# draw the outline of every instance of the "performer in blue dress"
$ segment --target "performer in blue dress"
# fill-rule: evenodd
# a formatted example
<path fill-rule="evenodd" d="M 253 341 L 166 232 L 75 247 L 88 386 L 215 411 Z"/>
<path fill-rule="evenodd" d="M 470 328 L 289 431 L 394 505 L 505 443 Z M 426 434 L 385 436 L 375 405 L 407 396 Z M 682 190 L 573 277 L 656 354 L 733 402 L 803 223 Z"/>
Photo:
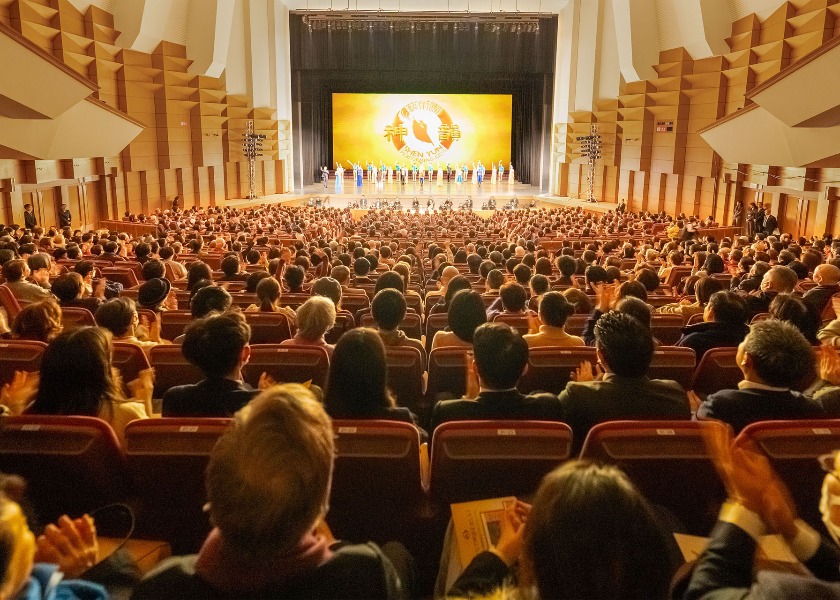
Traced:
<path fill-rule="evenodd" d="M 357 165 L 356 168 L 356 186 L 358 187 L 362 187 L 363 185 L 363 170 L 361 166 L 362 165 Z"/>
<path fill-rule="evenodd" d="M 503 179 L 505 169 L 502 162 L 500 160 L 499 162 L 498 175 L 498 179 L 499 183 L 501 183 Z"/>

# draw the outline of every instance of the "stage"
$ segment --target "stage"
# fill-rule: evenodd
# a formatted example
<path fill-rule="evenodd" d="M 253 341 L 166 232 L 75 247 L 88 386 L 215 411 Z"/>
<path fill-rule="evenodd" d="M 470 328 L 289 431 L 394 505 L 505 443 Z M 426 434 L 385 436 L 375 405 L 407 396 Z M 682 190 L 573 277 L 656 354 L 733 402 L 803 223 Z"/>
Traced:
<path fill-rule="evenodd" d="M 593 213 L 604 213 L 617 209 L 617 203 L 604 202 L 590 203 L 584 200 L 554 195 L 529 184 L 515 183 L 491 184 L 486 182 L 480 186 L 471 183 L 461 184 L 443 182 L 440 186 L 424 184 L 422 190 L 418 182 L 409 181 L 406 185 L 395 183 L 386 183 L 378 188 L 371 182 L 357 188 L 349 178 L 345 178 L 344 185 L 336 190 L 335 181 L 331 178 L 326 188 L 320 183 L 307 186 L 294 192 L 262 196 L 256 199 L 228 199 L 218 204 L 225 206 L 244 208 L 266 204 L 282 204 L 292 206 L 305 206 L 312 198 L 321 199 L 322 204 L 335 208 L 347 208 L 361 201 L 363 195 L 367 201 L 368 210 L 372 210 L 375 202 L 379 200 L 391 203 L 396 199 L 400 202 L 402 210 L 410 210 L 414 199 L 419 199 L 421 212 L 427 212 L 429 199 L 433 199 L 437 210 L 446 199 L 450 199 L 456 210 L 471 198 L 474 211 L 482 214 L 481 206 L 492 197 L 496 202 L 496 210 L 502 210 L 514 197 L 519 200 L 519 208 L 528 208 L 533 199 L 537 202 L 535 208 L 578 207 Z"/>

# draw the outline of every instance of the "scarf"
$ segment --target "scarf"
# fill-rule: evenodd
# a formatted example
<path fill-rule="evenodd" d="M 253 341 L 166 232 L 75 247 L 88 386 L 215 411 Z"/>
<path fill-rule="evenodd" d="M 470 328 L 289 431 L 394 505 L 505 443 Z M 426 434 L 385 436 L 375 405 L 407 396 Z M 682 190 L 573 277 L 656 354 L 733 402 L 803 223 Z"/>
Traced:
<path fill-rule="evenodd" d="M 205 541 L 198 555 L 195 567 L 196 574 L 217 590 L 227 593 L 245 593 L 263 590 L 282 583 L 304 572 L 314 570 L 333 556 L 325 537 L 312 530 L 302 537 L 297 546 L 284 554 L 262 555 L 252 558 L 242 558 L 237 552 L 226 545 L 218 528 L 214 528 Z"/>

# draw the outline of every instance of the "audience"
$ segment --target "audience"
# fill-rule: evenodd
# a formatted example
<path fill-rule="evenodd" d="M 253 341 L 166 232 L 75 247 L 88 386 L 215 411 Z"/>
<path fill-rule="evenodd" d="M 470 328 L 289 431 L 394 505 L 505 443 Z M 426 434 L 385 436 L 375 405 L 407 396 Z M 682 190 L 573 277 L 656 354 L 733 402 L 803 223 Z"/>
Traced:
<path fill-rule="evenodd" d="M 595 344 L 598 367 L 594 371 L 592 365 L 586 361 L 576 370 L 566 388 L 559 396 L 563 417 L 573 430 L 575 449 L 580 450 L 590 429 L 597 424 L 609 420 L 691 419 L 691 413 L 686 393 L 676 381 L 651 379 L 646 375 L 654 354 L 654 341 L 648 329 L 632 316 L 612 310 L 601 317 L 595 327 Z"/>
<path fill-rule="evenodd" d="M 447 347 L 458 347 L 471 348 L 473 344 L 473 339 L 476 329 L 488 321 L 485 306 L 480 294 L 470 290 L 462 290 L 453 296 L 448 312 L 448 324 L 446 329 L 436 332 L 432 341 L 431 349 Z"/>
<path fill-rule="evenodd" d="M 50 291 L 41 286 L 26 280 L 31 274 L 30 268 L 25 260 L 19 259 L 10 260 L 3 265 L 3 276 L 5 280 L 5 286 L 9 288 L 17 300 L 21 302 L 34 302 L 51 296 Z"/>
<path fill-rule="evenodd" d="M 721 291 L 713 293 L 704 309 L 704 322 L 683 327 L 681 337 L 675 345 L 682 347 L 692 348 L 695 352 L 698 362 L 709 349 L 724 347 L 737 347 L 750 330 L 746 322 L 748 316 L 746 303 L 743 298 L 734 292 L 728 291 Z"/>
<path fill-rule="evenodd" d="M 54 298 L 49 297 L 39 301 L 30 303 L 22 309 L 12 324 L 11 335 L 13 339 L 36 341 L 48 343 L 56 337 L 63 329 L 61 308 Z"/>
<path fill-rule="evenodd" d="M 324 336 L 335 325 L 336 315 L 336 309 L 331 300 L 321 296 L 314 296 L 302 304 L 296 311 L 296 321 L 297 332 L 292 339 L 283 341 L 280 345 L 311 346 L 324 348 L 331 357 L 335 345 L 326 343 Z"/>
<path fill-rule="evenodd" d="M 538 332 L 523 336 L 530 348 L 546 346 L 558 347 L 569 346 L 585 346 L 582 338 L 568 334 L 565 330 L 565 325 L 568 317 L 574 314 L 574 307 L 568 303 L 561 292 L 547 292 L 543 296 L 539 306 L 539 318 L 540 324 Z"/>
<path fill-rule="evenodd" d="M 528 346 L 522 337 L 508 325 L 500 323 L 486 323 L 476 329 L 473 338 L 474 357 L 468 369 L 468 381 L 472 379 L 472 385 L 468 384 L 468 395 L 474 399 L 444 400 L 435 405 L 431 419 L 431 431 L 446 421 L 497 419 L 521 419 L 559 421 L 563 419 L 560 405 L 554 395 L 542 393 L 523 395 L 515 389 L 528 363 Z M 479 390 L 474 390 L 477 382 Z"/>
<path fill-rule="evenodd" d="M 416 348 L 420 353 L 421 358 L 422 370 L 426 371 L 426 362 L 425 349 L 420 339 L 409 338 L 399 327 L 405 318 L 407 309 L 405 297 L 399 291 L 392 289 L 384 289 L 376 294 L 371 305 L 371 315 L 376 325 L 376 329 L 385 347 L 407 347 Z"/>
<path fill-rule="evenodd" d="M 752 422 L 770 420 L 820 418 L 824 413 L 820 403 L 793 389 L 801 385 L 804 379 L 813 380 L 815 372 L 815 356 L 811 346 L 799 330 L 789 323 L 776 320 L 767 320 L 752 325 L 750 332 L 738 347 L 736 361 L 744 376 L 737 390 L 722 390 L 709 395 L 696 412 L 697 419 L 717 419 L 728 423 L 737 433 Z"/>

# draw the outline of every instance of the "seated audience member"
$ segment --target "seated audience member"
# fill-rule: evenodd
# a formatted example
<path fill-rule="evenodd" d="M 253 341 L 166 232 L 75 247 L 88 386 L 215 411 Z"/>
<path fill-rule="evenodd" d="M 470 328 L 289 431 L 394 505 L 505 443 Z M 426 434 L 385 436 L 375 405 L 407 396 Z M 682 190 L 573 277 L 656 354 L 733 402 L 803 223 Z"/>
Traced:
<path fill-rule="evenodd" d="M 235 423 L 214 447 L 206 474 L 209 516 L 214 528 L 197 555 L 170 558 L 156 567 L 135 590 L 133 600 L 161 600 L 191 598 L 409 598 L 408 580 L 402 582 L 395 568 L 380 548 L 373 543 L 359 544 L 334 543 L 325 536 L 323 526 L 328 504 L 335 451 L 334 434 L 329 417 L 310 391 L 297 384 L 272 387 L 258 396 L 247 409 L 237 414 Z"/>
<path fill-rule="evenodd" d="M 723 290 L 724 287 L 721 281 L 708 276 L 700 278 L 696 283 L 694 289 L 696 297 L 696 301 L 692 303 L 689 299 L 684 299 L 679 302 L 665 305 L 658 308 L 657 312 L 661 314 L 678 314 L 682 316 L 685 324 L 694 314 L 703 314 L 707 303 L 712 295 L 717 292 Z"/>
<path fill-rule="evenodd" d="M 453 296 L 459 291 L 472 289 L 470 281 L 464 276 L 459 275 L 452 278 L 447 285 L 445 295 L 434 305 L 430 309 L 429 314 L 440 314 L 447 313 Z"/>
<path fill-rule="evenodd" d="M 77 579 L 92 568 L 97 560 L 98 542 L 93 519 L 88 514 L 72 520 L 66 514 L 55 524 L 48 525 L 44 533 L 37 537 L 31 530 L 27 518 L 24 494 L 26 483 L 19 477 L 2 475 L 0 495 L 0 552 L 2 572 L 0 579 L 0 597 L 11 600 L 108 600 L 109 594 L 102 585 L 87 580 Z"/>
<path fill-rule="evenodd" d="M 271 277 L 270 273 L 266 271 L 256 271 L 249 273 L 246 281 L 245 292 L 255 294 L 257 286 L 262 280 L 266 278 Z"/>
<path fill-rule="evenodd" d="M 457 268 L 451 265 L 445 267 L 442 271 L 437 283 L 439 289 L 426 292 L 426 303 L 433 302 L 438 302 L 440 298 L 445 297 L 449 282 L 454 278 L 459 276 L 459 272 Z"/>
<path fill-rule="evenodd" d="M 528 296 L 527 292 L 523 286 L 516 282 L 508 282 L 501 286 L 500 291 L 499 299 L 495 301 L 488 310 L 488 320 L 493 321 L 499 315 L 536 316 L 532 312 L 527 309 Z"/>
<path fill-rule="evenodd" d="M 820 327 L 820 317 L 813 305 L 807 302 L 802 298 L 789 294 L 779 294 L 770 302 L 769 313 L 772 318 L 787 322 L 795 326 L 805 337 L 808 342 L 814 345 L 818 345 L 817 333 Z"/>
<path fill-rule="evenodd" d="M 488 274 L 486 280 L 486 288 L 484 294 L 486 296 L 499 296 L 500 292 L 500 289 L 505 282 L 505 277 L 501 270 L 497 269 L 492 269 Z"/>
<path fill-rule="evenodd" d="M 562 293 L 567 300 L 575 309 L 575 314 L 583 314 L 588 315 L 592 312 L 594 307 L 592 301 L 588 295 L 580 289 L 575 288 L 571 288 L 563 291 Z"/>
<path fill-rule="evenodd" d="M 164 264 L 160 261 L 156 259 L 150 259 L 143 264 L 141 272 L 143 280 L 147 281 L 154 278 L 166 278 L 166 270 Z"/>
<path fill-rule="evenodd" d="M 530 289 L 531 296 L 528 305 L 529 310 L 537 312 L 540 300 L 541 300 L 543 295 L 549 291 L 549 280 L 547 276 L 542 274 L 536 274 L 531 279 L 528 285 Z"/>
<path fill-rule="evenodd" d="M 371 315 L 376 325 L 376 330 L 386 347 L 412 347 L 420 350 L 422 370 L 426 371 L 426 362 L 425 349 L 421 340 L 408 337 L 399 327 L 406 315 L 407 308 L 405 298 L 399 291 L 392 289 L 386 289 L 377 293 L 371 304 Z"/>
<path fill-rule="evenodd" d="M 431 349 L 446 347 L 462 347 L 471 348 L 474 334 L 477 328 L 487 322 L 486 310 L 480 293 L 470 290 L 462 290 L 452 297 L 448 313 L 448 326 L 443 330 L 436 332 L 432 341 Z"/>
<path fill-rule="evenodd" d="M 831 300 L 831 296 L 840 292 L 840 268 L 829 264 L 821 264 L 814 269 L 813 275 L 813 279 L 817 286 L 808 290 L 803 296 L 803 300 L 810 305 L 817 315 L 821 315 L 824 310 Z"/>
<path fill-rule="evenodd" d="M 300 294 L 307 292 L 303 289 L 303 285 L 305 277 L 305 271 L 300 266 L 294 265 L 286 267 L 283 278 L 289 293 Z"/>
<path fill-rule="evenodd" d="M 723 506 L 707 547 L 698 559 L 684 596 L 685 600 L 710 600 L 776 598 L 840 598 L 840 552 L 836 546 L 822 537 L 820 533 L 797 517 L 797 510 L 785 485 L 774 471 L 765 455 L 753 445 L 736 446 L 723 450 L 730 456 L 725 462 L 730 473 L 728 486 L 730 498 Z M 755 564 L 756 550 L 760 537 L 769 533 L 779 534 L 793 554 L 809 571 L 809 575 L 773 570 L 762 570 Z M 840 512 L 836 508 L 840 503 L 840 465 L 835 454 L 824 468 L 828 470 L 823 483 L 820 507 L 825 525 L 835 541 L 840 540 Z"/>
<path fill-rule="evenodd" d="M 12 293 L 19 302 L 33 302 L 47 298 L 52 296 L 51 292 L 47 289 L 26 280 L 29 276 L 31 272 L 26 260 L 19 259 L 15 259 L 7 261 L 3 266 L 3 276 L 5 280 L 4 284 L 10 289 Z"/>
<path fill-rule="evenodd" d="M 570 286 L 574 285 L 573 277 L 577 270 L 577 264 L 574 257 L 562 255 L 556 258 L 556 264 L 560 275 L 555 281 L 554 285 L 563 286 Z"/>
<path fill-rule="evenodd" d="M 182 345 L 182 353 L 189 362 L 200 369 L 205 378 L 200 383 L 172 387 L 163 394 L 162 413 L 164 417 L 229 417 L 250 401 L 257 392 L 243 380 L 242 369 L 250 357 L 250 328 L 241 312 L 231 311 L 223 314 L 214 314 L 194 321 L 187 326 Z"/>
<path fill-rule="evenodd" d="M 374 330 L 366 328 L 356 328 L 344 334 L 337 342 L 330 365 L 329 375 L 324 395 L 324 406 L 328 414 L 335 419 L 380 419 L 402 421 L 417 425 L 417 417 L 407 408 L 397 406 L 394 397 L 387 387 L 387 367 L 385 347 L 381 338 Z"/>
<path fill-rule="evenodd" d="M 798 277 L 794 271 L 788 267 L 776 265 L 770 268 L 762 279 L 759 292 L 745 296 L 747 304 L 748 314 L 750 321 L 756 314 L 768 312 L 770 304 L 773 298 L 779 294 L 791 294 L 798 282 Z"/>
<path fill-rule="evenodd" d="M 152 348 L 164 342 L 160 337 L 160 322 L 159 318 L 148 324 L 148 330 L 144 332 L 141 331 L 139 318 L 135 302 L 129 298 L 122 297 L 110 300 L 101 304 L 95 315 L 97 324 L 112 333 L 114 342 L 126 343 L 134 345 L 142 349 L 147 356 Z"/>
<path fill-rule="evenodd" d="M 38 286 L 46 290 L 50 290 L 51 286 L 50 282 L 51 268 L 51 259 L 49 255 L 44 253 L 38 253 L 30 256 L 27 260 L 27 264 L 30 270 L 29 278 Z"/>
<path fill-rule="evenodd" d="M 51 290 L 58 300 L 62 307 L 73 307 L 84 308 L 94 313 L 101 304 L 105 296 L 105 278 L 100 278 L 92 296 L 85 297 L 84 279 L 78 272 L 69 272 L 56 278 L 52 285 Z"/>
<path fill-rule="evenodd" d="M 13 339 L 37 341 L 48 343 L 63 330 L 61 309 L 55 299 L 50 297 L 27 305 L 20 312 L 12 324 L 11 333 Z"/>
<path fill-rule="evenodd" d="M 186 289 L 192 292 L 198 283 L 205 280 L 213 282 L 212 271 L 208 265 L 201 261 L 195 261 L 189 265 L 188 269 L 187 284 Z"/>
<path fill-rule="evenodd" d="M 712 294 L 704 310 L 704 322 L 683 327 L 681 337 L 675 345 L 682 347 L 692 348 L 695 352 L 698 363 L 707 351 L 714 348 L 729 347 L 737 347 L 750 330 L 746 322 L 747 316 L 747 308 L 744 299 L 734 292 L 723 290 Z"/>
<path fill-rule="evenodd" d="M 350 286 L 350 271 L 348 267 L 344 265 L 339 265 L 332 268 L 330 273 L 330 277 L 338 281 L 342 288 L 342 293 L 350 295 L 366 295 L 365 290 L 354 288 Z"/>
<path fill-rule="evenodd" d="M 225 257 L 221 262 L 221 270 L 223 274 L 220 281 L 246 281 L 248 277 L 248 273 L 241 271 L 241 264 L 239 258 L 235 255 L 232 254 Z"/>
<path fill-rule="evenodd" d="M 190 301 L 190 311 L 193 319 L 200 319 L 206 317 L 212 312 L 225 313 L 233 306 L 233 300 L 229 292 L 220 286 L 216 286 L 211 284 L 196 290 Z"/>
<path fill-rule="evenodd" d="M 642 284 L 648 294 L 653 294 L 659 289 L 660 281 L 656 271 L 649 268 L 640 268 L 635 273 L 635 281 Z"/>
<path fill-rule="evenodd" d="M 474 399 L 443 400 L 434 406 L 431 421 L 433 430 L 440 424 L 450 421 L 495 419 L 519 419 L 557 421 L 562 420 L 561 408 L 554 394 L 538 393 L 525 396 L 516 390 L 517 383 L 528 363 L 528 346 L 519 334 L 508 325 L 501 323 L 486 323 L 476 329 L 473 338 L 474 359 L 468 369 L 468 379 L 475 377 L 480 390 Z"/>
<path fill-rule="evenodd" d="M 364 257 L 358 257 L 353 264 L 354 277 L 353 281 L 354 285 L 372 285 L 376 282 L 368 276 L 372 268 L 369 259 Z"/>
<path fill-rule="evenodd" d="M 750 268 L 748 273 L 737 282 L 734 278 L 731 289 L 744 293 L 748 293 L 758 291 L 765 274 L 770 270 L 771 265 L 764 260 L 755 260 Z"/>
<path fill-rule="evenodd" d="M 819 418 L 823 416 L 822 406 L 811 398 L 791 389 L 815 371 L 815 359 L 813 349 L 802 334 L 792 324 L 772 319 L 751 325 L 750 332 L 739 346 L 736 361 L 744 376 L 737 390 L 721 390 L 709 395 L 697 411 L 697 419 L 719 419 L 731 425 L 737 434 L 750 423 L 769 420 Z"/>
<path fill-rule="evenodd" d="M 539 306 L 539 319 L 540 323 L 539 332 L 522 336 L 530 348 L 548 346 L 558 347 L 567 346 L 583 346 L 584 342 L 580 337 L 568 334 L 565 330 L 566 319 L 574 313 L 574 307 L 566 301 L 565 297 L 559 292 L 549 292 L 544 294 Z"/>
<path fill-rule="evenodd" d="M 410 265 L 404 262 L 399 262 L 393 266 L 392 270 L 400 275 L 403 279 L 405 288 L 404 294 L 406 297 L 413 296 L 421 299 L 420 294 L 416 291 L 408 288 L 411 282 L 411 269 Z M 424 303 L 422 299 L 419 300 L 421 311 L 424 309 Z"/>
<path fill-rule="evenodd" d="M 310 298 L 297 309 L 295 322 L 297 329 L 295 336 L 291 339 L 282 341 L 281 345 L 315 346 L 324 348 L 331 357 L 334 349 L 333 345 L 327 343 L 324 338 L 325 334 L 335 325 L 336 313 L 335 307 L 331 300 L 320 296 L 315 296 Z"/>
<path fill-rule="evenodd" d="M 331 300 L 336 308 L 337 312 L 342 311 L 341 304 L 343 293 L 340 283 L 332 277 L 327 276 L 316 279 L 312 286 L 311 291 L 312 296 L 322 296 Z"/>
<path fill-rule="evenodd" d="M 654 354 L 654 341 L 649 331 L 633 316 L 612 310 L 601 317 L 595 327 L 595 344 L 597 361 L 604 371 L 603 376 L 597 376 L 588 362 L 584 362 L 573 374 L 573 379 L 558 397 L 563 410 L 563 418 L 573 430 L 576 450 L 580 449 L 590 429 L 598 423 L 616 420 L 691 419 L 691 414 L 686 393 L 676 381 L 651 379 L 646 375 Z"/>
<path fill-rule="evenodd" d="M 141 372 L 140 378 L 127 384 L 135 399 L 128 399 L 124 397 L 120 379 L 115 376 L 112 367 L 112 335 L 107 329 L 96 327 L 83 327 L 61 333 L 48 345 L 41 362 L 40 377 L 34 401 L 26 411 L 31 414 L 85 416 L 99 417 L 110 424 L 122 444 L 124 440 L 124 431 L 129 422 L 152 415 L 152 400 L 153 374 L 151 370 Z M 16 413 L 26 407 L 18 400 Z"/>
<path fill-rule="evenodd" d="M 182 263 L 177 260 L 177 256 L 172 246 L 164 246 L 160 248 L 159 254 L 161 262 L 170 267 L 174 276 L 175 280 L 182 280 L 186 279 L 188 273 L 186 268 Z"/>
<path fill-rule="evenodd" d="M 449 598 L 534 598 L 568 600 L 589 599 L 635 599 L 664 600 L 669 597 L 669 586 L 674 567 L 668 559 L 668 535 L 659 524 L 652 507 L 624 473 L 614 466 L 602 466 L 584 461 L 572 461 L 546 475 L 536 493 L 532 507 L 520 501 L 505 510 L 500 539 L 491 549 L 476 555 L 448 592 Z M 518 589 L 510 590 L 513 565 L 519 562 Z"/>
<path fill-rule="evenodd" d="M 171 284 L 167 279 L 155 278 L 142 283 L 139 288 L 137 304 L 142 308 L 146 308 L 155 312 L 161 312 L 177 309 L 177 299 L 174 294 L 170 296 L 171 288 Z"/>
<path fill-rule="evenodd" d="M 295 315 L 295 311 L 288 307 L 280 307 L 281 289 L 280 283 L 272 277 L 266 277 L 258 283 L 256 290 L 257 303 L 249 305 L 244 312 L 278 312 L 284 314 L 289 319 L 290 323 L 294 323 Z"/>

